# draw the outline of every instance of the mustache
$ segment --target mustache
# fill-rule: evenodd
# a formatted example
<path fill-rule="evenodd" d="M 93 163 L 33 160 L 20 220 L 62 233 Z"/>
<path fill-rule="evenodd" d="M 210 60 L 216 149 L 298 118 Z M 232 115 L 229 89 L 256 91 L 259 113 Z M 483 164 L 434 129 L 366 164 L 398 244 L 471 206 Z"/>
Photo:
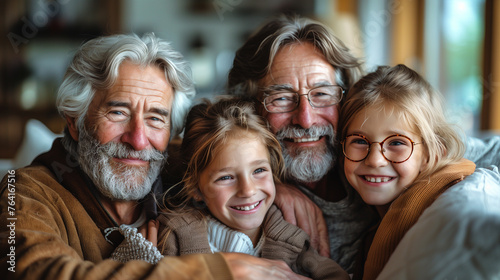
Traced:
<path fill-rule="evenodd" d="M 327 136 L 331 139 L 334 139 L 335 133 L 332 125 L 318 126 L 312 126 L 306 129 L 297 126 L 289 125 L 279 130 L 276 134 L 276 138 L 281 141 L 287 138 L 293 138 L 314 137 Z"/>
<path fill-rule="evenodd" d="M 154 149 L 147 149 L 138 151 L 133 149 L 122 143 L 110 142 L 103 145 L 99 145 L 96 147 L 99 152 L 106 155 L 110 157 L 119 158 L 135 158 L 146 161 L 163 161 L 166 159 L 166 155 L 158 150 Z"/>
<path fill-rule="evenodd" d="M 101 194 L 113 200 L 121 200 L 128 201 L 141 199 L 145 197 L 151 190 L 153 183 L 160 173 L 161 169 L 167 158 L 167 152 L 162 152 L 154 148 L 138 151 L 134 150 L 131 146 L 125 143 L 113 142 L 102 144 L 95 138 L 90 135 L 84 128 L 80 134 L 77 148 L 78 156 L 78 161 L 82 169 L 91 179 Z M 149 166 L 142 166 L 138 167 L 117 163 L 112 166 L 109 161 L 112 157 L 121 158 L 137 158 L 149 162 Z"/>

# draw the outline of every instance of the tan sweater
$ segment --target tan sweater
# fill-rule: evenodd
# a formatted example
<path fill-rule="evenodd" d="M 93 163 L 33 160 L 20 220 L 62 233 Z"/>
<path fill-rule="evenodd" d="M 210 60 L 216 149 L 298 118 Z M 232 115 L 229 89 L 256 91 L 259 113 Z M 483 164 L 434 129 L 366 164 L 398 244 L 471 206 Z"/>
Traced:
<path fill-rule="evenodd" d="M 3 226 L 0 233 L 0 269 L 3 279 L 173 279 L 232 279 L 229 269 L 222 255 L 218 254 L 193 255 L 180 257 L 165 257 L 155 266 L 142 261 L 134 261 L 124 264 L 108 259 L 115 247 L 104 238 L 103 230 L 116 225 L 95 197 L 88 182 L 82 174 L 74 159 L 68 155 L 58 140 L 56 140 L 51 151 L 37 158 L 33 166 L 16 170 L 10 182 L 7 175 L 1 182 L 0 203 L 0 219 L 4 225 L 8 219 L 14 217 L 15 231 Z M 107 237 L 118 245 L 116 235 Z M 8 237 L 13 235 L 14 244 L 9 244 Z M 14 206 L 7 205 L 13 196 Z M 8 256 L 14 247 L 15 257 Z M 9 211 L 15 209 L 11 216 Z M 15 262 L 8 263 L 9 259 Z"/>
<path fill-rule="evenodd" d="M 382 220 L 376 232 L 368 252 L 364 267 L 363 279 L 375 279 L 380 273 L 399 243 L 406 233 L 417 221 L 425 209 L 429 207 L 437 198 L 441 194 L 450 187 L 474 172 L 475 168 L 475 164 L 468 160 L 464 159 L 456 164 L 449 165 L 432 175 L 429 180 L 416 183 L 407 190 L 391 204 L 390 208 Z"/>
<path fill-rule="evenodd" d="M 326 257 L 320 256 L 313 248 L 309 246 L 309 238 L 307 234 L 299 228 L 285 221 L 280 210 L 274 204 L 269 210 L 265 218 L 262 226 L 264 237 L 261 254 L 261 258 L 275 259 L 284 261 L 297 273 L 316 279 L 341 279 L 350 280 L 348 274 L 334 261 Z M 173 217 L 160 214 L 158 219 L 164 227 L 160 228 L 159 241 L 159 246 L 160 252 L 164 255 L 183 255 L 197 253 L 210 253 L 211 251 L 207 236 L 208 232 L 206 219 L 201 215 L 186 213 L 187 214 L 177 215 Z"/>

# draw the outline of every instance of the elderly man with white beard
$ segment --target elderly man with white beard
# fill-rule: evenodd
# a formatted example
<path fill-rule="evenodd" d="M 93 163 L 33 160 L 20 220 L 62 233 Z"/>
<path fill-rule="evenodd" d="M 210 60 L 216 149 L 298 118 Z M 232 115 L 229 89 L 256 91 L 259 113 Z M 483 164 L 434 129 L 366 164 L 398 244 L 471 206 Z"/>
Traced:
<path fill-rule="evenodd" d="M 142 260 L 123 263 L 108 259 L 123 237 L 117 229 L 122 224 L 138 229 L 149 238 L 156 238 L 155 227 L 146 225 L 158 215 L 154 196 L 163 190 L 159 173 L 167 157 L 166 152 L 169 139 L 182 130 L 185 116 L 195 95 L 190 68 L 179 53 L 172 49 L 168 43 L 148 33 L 141 38 L 135 35 L 115 35 L 93 39 L 81 46 L 68 68 L 58 94 L 57 107 L 67 123 L 64 137 L 55 140 L 50 151 L 37 157 L 30 166 L 9 172 L 1 182 L 0 214 L 2 221 L 10 221 L 13 227 L 4 227 L 0 235 L 1 260 L 0 269 L 8 279 L 193 279 L 305 279 L 294 274 L 283 262 L 260 259 L 248 255 L 223 253 L 162 258 L 155 266 Z"/>

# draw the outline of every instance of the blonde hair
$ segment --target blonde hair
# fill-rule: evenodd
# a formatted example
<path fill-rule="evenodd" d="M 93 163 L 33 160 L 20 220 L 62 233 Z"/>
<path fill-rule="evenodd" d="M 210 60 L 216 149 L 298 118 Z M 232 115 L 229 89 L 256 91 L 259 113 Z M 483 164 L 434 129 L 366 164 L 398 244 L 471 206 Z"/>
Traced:
<path fill-rule="evenodd" d="M 267 129 L 264 119 L 260 116 L 256 114 L 253 102 L 233 97 L 222 97 L 218 102 L 212 103 L 207 100 L 193 107 L 189 113 L 187 118 L 184 136 L 181 148 L 181 153 L 187 161 L 183 163 L 186 168 L 185 174 L 182 181 L 183 187 L 180 193 L 174 197 L 174 201 L 181 201 L 180 205 L 186 205 L 194 203 L 193 199 L 200 197 L 199 188 L 198 184 L 201 172 L 208 166 L 223 147 L 228 139 L 245 135 L 245 132 L 251 133 L 260 139 L 267 148 L 274 181 L 278 182 L 282 182 L 284 177 L 284 163 L 280 145 L 273 134 Z"/>
<path fill-rule="evenodd" d="M 444 113 L 442 96 L 422 77 L 416 72 L 401 64 L 393 67 L 383 66 L 360 79 L 349 91 L 340 111 L 339 127 L 342 131 L 338 134 L 340 141 L 346 137 L 348 127 L 352 120 L 362 109 L 371 108 L 389 109 L 406 123 L 413 132 L 421 136 L 424 148 L 429 158 L 428 163 L 416 180 L 424 179 L 444 166 L 457 162 L 464 156 L 465 146 L 460 136 L 452 125 L 446 121 Z"/>

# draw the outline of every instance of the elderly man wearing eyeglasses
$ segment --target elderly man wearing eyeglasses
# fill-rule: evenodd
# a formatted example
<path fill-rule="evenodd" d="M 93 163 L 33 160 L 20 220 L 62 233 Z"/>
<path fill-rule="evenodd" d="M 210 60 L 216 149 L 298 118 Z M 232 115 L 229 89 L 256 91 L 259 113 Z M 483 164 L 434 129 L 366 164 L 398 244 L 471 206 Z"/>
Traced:
<path fill-rule="evenodd" d="M 286 220 L 299 226 L 311 235 L 312 245 L 316 247 L 321 254 L 328 255 L 350 273 L 353 272 L 356 256 L 360 249 L 365 235 L 369 228 L 376 224 L 378 219 L 376 213 L 365 204 L 340 173 L 337 162 L 338 157 L 342 155 L 341 147 L 336 141 L 338 126 L 339 110 L 342 105 L 343 93 L 352 87 L 363 74 L 362 63 L 350 53 L 348 49 L 325 25 L 305 18 L 289 17 L 280 17 L 270 21 L 253 34 L 236 53 L 232 68 L 228 78 L 228 88 L 231 93 L 240 94 L 254 99 L 259 112 L 268 122 L 269 129 L 276 135 L 282 146 L 290 185 L 277 185 L 277 194 L 275 202 L 283 212 Z M 493 164 L 500 165 L 500 136 L 488 141 L 468 141 L 465 157 L 484 167 Z"/>

